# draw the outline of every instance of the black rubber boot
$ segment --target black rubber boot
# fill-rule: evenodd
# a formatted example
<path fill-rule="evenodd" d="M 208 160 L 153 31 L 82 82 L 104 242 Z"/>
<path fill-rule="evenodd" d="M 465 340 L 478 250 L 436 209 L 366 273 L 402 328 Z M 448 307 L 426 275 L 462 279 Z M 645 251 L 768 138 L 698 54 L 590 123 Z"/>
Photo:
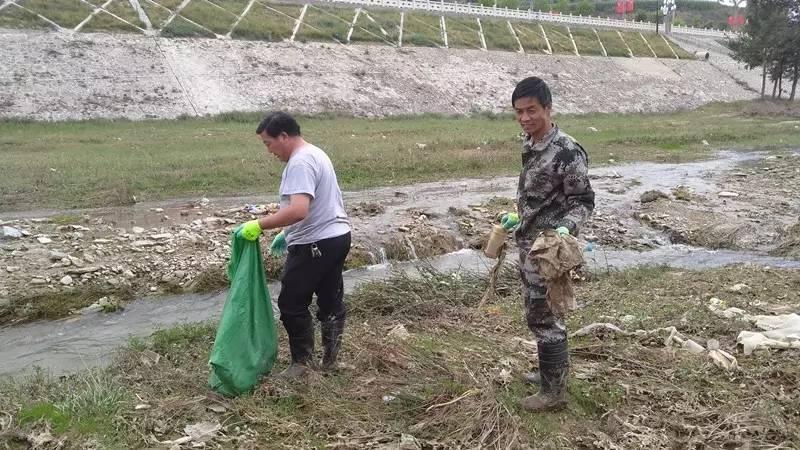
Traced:
<path fill-rule="evenodd" d="M 320 324 L 323 348 L 322 370 L 331 371 L 337 369 L 337 360 L 342 341 L 342 336 L 345 325 L 345 317 L 340 318 L 332 317 L 319 323 Z"/>
<path fill-rule="evenodd" d="M 314 347 L 314 329 L 310 326 L 301 330 L 289 333 L 289 342 L 291 357 L 291 365 L 278 376 L 288 380 L 295 380 L 304 377 L 310 369 Z"/>
<path fill-rule="evenodd" d="M 550 344 L 540 343 L 538 347 L 541 386 L 539 392 L 522 400 L 521 404 L 524 409 L 535 412 L 559 410 L 566 406 L 566 389 L 569 370 L 569 358 L 566 340 Z"/>

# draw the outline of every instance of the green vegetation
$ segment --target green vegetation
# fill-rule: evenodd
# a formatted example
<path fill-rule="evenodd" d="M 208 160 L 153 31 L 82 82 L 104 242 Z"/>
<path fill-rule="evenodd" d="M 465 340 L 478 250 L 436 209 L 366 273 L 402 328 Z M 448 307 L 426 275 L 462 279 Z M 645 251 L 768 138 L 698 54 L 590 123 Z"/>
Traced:
<path fill-rule="evenodd" d="M 296 39 L 302 42 L 309 40 L 328 41 L 332 39 L 342 43 L 346 42 L 346 38 L 355 13 L 353 9 L 344 9 L 309 5 Z"/>
<path fill-rule="evenodd" d="M 580 55 L 585 56 L 602 56 L 603 54 L 596 35 L 591 29 L 571 27 L 570 30 Z"/>
<path fill-rule="evenodd" d="M 504 20 L 486 19 L 482 17 L 481 21 L 487 48 L 491 50 L 519 51 L 519 45 L 508 28 L 508 22 Z"/>
<path fill-rule="evenodd" d="M 253 5 L 250 11 L 234 30 L 232 34 L 233 38 L 257 40 L 279 41 L 288 39 L 291 37 L 296 21 L 300 14 L 301 10 L 301 6 L 277 5 L 270 5 L 269 8 L 259 3 Z"/>
<path fill-rule="evenodd" d="M 553 52 L 554 53 L 574 54 L 574 49 L 566 29 L 564 26 L 556 25 L 544 25 L 542 26 L 549 41 Z"/>
<path fill-rule="evenodd" d="M 0 210 L 54 207 L 64 208 L 126 204 L 134 194 L 141 201 L 196 195 L 244 195 L 275 190 L 283 165 L 267 154 L 253 132 L 260 113 L 232 113 L 215 117 L 179 120 L 55 122 L 0 122 L 0 158 L 7 162 L 0 167 Z M 456 118 L 430 115 L 377 120 L 341 117 L 300 118 L 306 136 L 329 152 L 336 164 L 340 182 L 346 190 L 462 177 L 512 174 L 518 167 L 519 126 L 508 116 Z M 594 164 L 603 164 L 612 152 L 617 162 L 644 160 L 676 162 L 706 157 L 715 149 L 800 145 L 800 138 L 790 117 L 749 114 L 750 108 L 759 104 L 735 103 L 708 106 L 695 111 L 666 114 L 593 114 L 557 117 L 559 124 L 587 148 Z M 254 189 L 253 180 L 262 180 Z M 600 132 L 586 131 L 593 126 Z M 703 139 L 712 144 L 705 148 Z M 423 150 L 417 143 L 428 144 Z"/>
<path fill-rule="evenodd" d="M 417 12 L 411 13 L 407 11 L 404 18 L 403 37 L 403 46 L 410 46 L 433 47 L 440 47 L 444 45 L 441 35 L 440 17 Z"/>
<path fill-rule="evenodd" d="M 528 53 L 546 52 L 548 48 L 545 40 L 538 25 L 539 24 L 525 24 L 518 22 L 514 22 L 514 29 L 524 49 Z"/>
<path fill-rule="evenodd" d="M 214 5 L 205 1 L 192 1 L 181 12 L 182 16 L 199 24 L 201 24 L 215 33 L 223 35 L 229 31 L 236 19 L 236 14 L 225 9 Z"/>
<path fill-rule="evenodd" d="M 78 0 L 25 0 L 23 6 L 32 11 L 38 13 L 54 22 L 64 28 L 73 28 L 89 16 L 93 8 Z M 16 9 L 13 5 L 4 9 Z"/>
<path fill-rule="evenodd" d="M 472 18 L 445 17 L 448 39 L 448 43 L 449 47 L 458 48 L 481 49 L 480 31 L 476 20 Z"/>
<path fill-rule="evenodd" d="M 631 56 L 625 43 L 622 39 L 617 31 L 605 31 L 597 30 L 597 31 L 609 57 L 626 57 Z"/>
<path fill-rule="evenodd" d="M 233 28 L 231 36 L 238 39 L 277 41 L 290 39 L 302 6 L 298 4 L 285 4 L 257 1 L 234 29 L 233 25 L 246 6 L 246 0 L 191 1 L 164 29 L 165 21 L 180 4 L 181 0 L 142 0 L 140 3 L 155 29 L 168 37 L 212 37 L 226 34 Z M 310 4 L 295 40 L 345 43 L 356 9 Z M 400 10 L 361 10 L 351 37 L 351 41 L 395 46 L 399 38 Z M 403 46 L 440 47 L 444 45 L 440 24 L 440 16 L 419 11 L 405 13 L 403 36 Z M 137 26 L 139 30 L 101 11 L 83 27 L 84 31 L 140 32 L 145 26 L 127 0 L 114 0 L 105 10 Z M 455 48 L 481 49 L 479 29 L 474 17 L 462 16 L 445 16 L 449 46 Z M 55 13 L 44 7 L 42 0 L 27 0 L 45 15 L 63 26 L 73 26 L 86 18 L 92 9 L 78 0 L 58 0 L 60 9 Z M 505 20 L 481 18 L 487 49 L 518 52 L 519 47 Z M 512 21 L 512 25 L 524 49 L 529 52 L 545 51 L 547 47 L 538 23 Z M 49 25 L 37 17 L 12 5 L 0 11 L 0 27 L 21 28 L 41 28 Z M 574 48 L 564 25 L 543 24 L 554 53 L 574 54 Z M 581 55 L 602 55 L 597 38 L 591 29 L 572 26 L 570 30 Z M 604 31 L 599 35 L 611 56 L 629 56 L 616 32 Z M 648 57 L 652 56 L 637 32 L 622 32 L 637 56 Z M 659 57 L 673 57 L 661 38 L 647 34 L 647 39 L 658 48 Z M 690 56 L 681 50 L 681 58 Z M 98 6 L 104 3 L 96 0 Z"/>
<path fill-rule="evenodd" d="M 373 42 L 388 45 L 397 45 L 399 34 L 400 15 L 400 11 L 378 10 L 369 11 L 363 10 L 359 16 L 351 36 L 351 42 Z"/>
<path fill-rule="evenodd" d="M 738 357 L 739 371 L 727 372 L 715 366 L 707 357 L 664 345 L 666 334 L 655 331 L 638 336 L 602 334 L 570 338 L 572 374 L 568 386 L 569 406 L 565 411 L 533 415 L 519 408 L 519 400 L 536 389 L 519 381 L 532 364 L 533 350 L 522 310 L 517 271 L 508 266 L 498 277 L 498 296 L 482 307 L 478 307 L 488 283 L 486 276 L 462 272 L 444 273 L 424 268 L 417 277 L 397 275 L 387 280 L 365 283 L 346 297 L 353 315 L 345 334 L 341 357 L 346 367 L 331 376 L 311 375 L 306 382 L 291 384 L 268 375 L 254 393 L 236 398 L 217 397 L 207 389 L 207 359 L 215 337 L 214 323 L 189 324 L 160 331 L 147 339 L 133 339 L 109 367 L 58 378 L 40 372 L 15 380 L 0 380 L 0 409 L 9 415 L 0 442 L 31 441 L 44 430 L 73 448 L 150 448 L 185 435 L 185 426 L 201 422 L 220 423 L 223 429 L 211 444 L 251 448 L 284 446 L 288 448 L 369 447 L 371 442 L 393 443 L 405 434 L 426 447 L 580 449 L 587 436 L 602 447 L 661 448 L 696 439 L 708 447 L 723 448 L 745 427 L 748 441 L 759 447 L 798 445 L 800 397 L 790 389 L 800 378 L 797 349 Z M 627 331 L 675 326 L 678 332 L 699 342 L 716 338 L 724 349 L 733 351 L 736 332 L 749 324 L 708 313 L 710 297 L 724 298 L 727 305 L 752 310 L 753 305 L 775 309 L 798 304 L 800 283 L 798 271 L 744 267 L 697 271 L 678 271 L 658 266 L 605 274 L 576 286 L 577 295 L 585 305 L 566 320 L 570 332 L 598 321 L 615 323 Z M 761 288 L 732 293 L 727 288 L 743 280 Z M 403 340 L 386 334 L 401 323 L 410 335 Z M 277 373 L 288 358 L 283 329 Z M 636 423 L 636 433 L 619 427 L 618 423 Z"/>

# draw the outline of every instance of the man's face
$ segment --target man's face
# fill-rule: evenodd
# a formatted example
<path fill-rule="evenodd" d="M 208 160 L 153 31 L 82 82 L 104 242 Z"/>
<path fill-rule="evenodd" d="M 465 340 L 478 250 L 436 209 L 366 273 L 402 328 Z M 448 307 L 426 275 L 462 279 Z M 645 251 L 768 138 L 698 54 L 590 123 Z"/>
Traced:
<path fill-rule="evenodd" d="M 275 137 L 269 136 L 265 130 L 259 136 L 269 152 L 280 160 L 285 162 L 289 160 L 288 141 L 288 136 L 286 133 L 282 133 Z"/>
<path fill-rule="evenodd" d="M 533 97 L 520 97 L 513 104 L 517 120 L 521 127 L 524 133 L 536 137 L 541 137 L 546 129 L 551 123 L 551 106 L 543 107 L 537 98 Z"/>

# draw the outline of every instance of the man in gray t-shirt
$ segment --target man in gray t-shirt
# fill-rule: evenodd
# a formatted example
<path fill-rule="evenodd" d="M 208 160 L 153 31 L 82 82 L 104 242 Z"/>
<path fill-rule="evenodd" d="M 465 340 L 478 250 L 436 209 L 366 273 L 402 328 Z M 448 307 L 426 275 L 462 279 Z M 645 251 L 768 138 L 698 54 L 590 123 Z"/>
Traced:
<path fill-rule="evenodd" d="M 282 286 L 278 301 L 282 321 L 289 337 L 291 364 L 281 375 L 289 378 L 298 378 L 306 374 L 313 359 L 314 337 L 312 318 L 308 308 L 315 293 L 319 309 L 317 317 L 320 322 L 324 349 L 322 368 L 328 371 L 335 368 L 345 322 L 346 311 L 343 301 L 342 269 L 351 244 L 350 226 L 333 166 L 328 156 L 319 148 L 306 142 L 300 133 L 300 127 L 291 115 L 281 112 L 275 112 L 268 115 L 259 125 L 256 131 L 271 154 L 287 164 L 283 172 L 280 188 L 280 208 L 278 212 L 243 224 L 239 231 L 242 237 L 255 241 L 264 229 L 284 228 L 270 247 L 273 253 L 279 248 L 283 239 L 288 247 L 288 254 L 282 278 Z"/>

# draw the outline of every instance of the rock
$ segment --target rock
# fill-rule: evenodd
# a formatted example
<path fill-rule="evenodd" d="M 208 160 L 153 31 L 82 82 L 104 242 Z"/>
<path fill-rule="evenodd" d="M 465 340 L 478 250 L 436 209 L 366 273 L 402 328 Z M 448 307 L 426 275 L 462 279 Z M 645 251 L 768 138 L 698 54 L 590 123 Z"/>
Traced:
<path fill-rule="evenodd" d="M 151 408 L 151 405 L 147 404 L 139 404 L 134 407 L 134 410 L 138 411 L 141 410 L 146 410 Z"/>
<path fill-rule="evenodd" d="M 136 277 L 134 273 L 131 270 L 127 269 L 129 270 L 124 270 L 122 274 L 124 278 L 128 279 L 132 279 Z"/>
<path fill-rule="evenodd" d="M 47 283 L 47 281 L 43 278 L 34 278 L 30 280 L 30 284 L 35 285 L 42 285 Z"/>
<path fill-rule="evenodd" d="M 158 290 L 157 287 L 153 286 L 152 286 L 149 288 L 150 292 L 156 292 Z"/>
<path fill-rule="evenodd" d="M 181 215 L 179 216 L 186 216 L 190 215 L 191 212 L 187 210 L 181 210 L 179 214 Z"/>
<path fill-rule="evenodd" d="M 54 242 L 49 237 L 43 236 L 41 236 L 37 238 L 37 241 L 41 244 L 48 244 Z"/>
<path fill-rule="evenodd" d="M 17 239 L 23 237 L 23 232 L 16 228 L 8 226 L 3 226 L 1 235 L 0 233 L 0 238 L 5 239 Z"/>
<path fill-rule="evenodd" d="M 161 213 L 165 210 L 162 208 L 151 208 L 150 211 L 158 213 Z"/>
<path fill-rule="evenodd" d="M 389 331 L 387 337 L 397 340 L 402 341 L 407 340 L 411 336 L 403 324 L 398 324 Z"/>
<path fill-rule="evenodd" d="M 718 196 L 722 198 L 734 198 L 739 196 L 741 194 L 739 194 L 735 192 L 723 191 L 718 193 Z"/>
<path fill-rule="evenodd" d="M 741 283 L 733 285 L 729 289 L 729 291 L 734 292 L 740 292 L 740 291 L 749 289 L 749 286 L 745 284 Z"/>
<path fill-rule="evenodd" d="M 185 277 L 186 276 L 186 272 L 182 270 L 178 270 L 173 273 L 173 274 L 176 278 L 181 279 Z"/>
<path fill-rule="evenodd" d="M 399 447 L 399 450 L 417 450 L 422 448 L 418 440 L 412 435 L 403 433 L 401 436 Z"/>
<path fill-rule="evenodd" d="M 591 126 L 587 128 L 588 131 L 593 132 L 598 132 L 600 131 L 596 128 Z"/>
<path fill-rule="evenodd" d="M 137 234 L 141 234 L 145 232 L 146 231 L 144 228 L 135 226 L 135 227 L 132 228 L 132 233 Z"/>
<path fill-rule="evenodd" d="M 113 241 L 109 239 L 102 239 L 98 238 L 100 239 L 95 239 L 94 238 L 93 243 L 100 244 L 105 244 L 112 243 Z"/>
<path fill-rule="evenodd" d="M 70 275 L 66 275 L 60 279 L 60 283 L 66 286 L 68 286 L 72 284 L 73 282 L 73 280 L 71 276 Z"/>
<path fill-rule="evenodd" d="M 158 245 L 158 243 L 154 241 L 150 240 L 138 240 L 131 243 L 131 245 L 135 247 L 148 247 Z"/>
<path fill-rule="evenodd" d="M 205 206 L 209 204 L 210 202 L 211 201 L 207 198 L 203 197 L 203 199 L 202 197 L 198 203 L 201 206 Z"/>
<path fill-rule="evenodd" d="M 643 193 L 640 197 L 640 203 L 646 203 L 653 202 L 660 199 L 665 198 L 669 198 L 667 194 L 657 190 L 651 190 Z"/>
<path fill-rule="evenodd" d="M 6 268 L 5 268 L 8 273 L 12 273 L 16 272 L 20 270 L 20 267 L 18 266 L 6 266 Z"/>
<path fill-rule="evenodd" d="M 68 255 L 64 253 L 59 251 L 51 250 L 50 253 L 49 257 L 51 261 L 60 261 L 64 259 L 64 258 L 68 258 Z"/>
<path fill-rule="evenodd" d="M 81 275 L 89 273 L 93 273 L 98 271 L 101 269 L 98 267 L 78 267 L 67 270 L 66 273 L 76 275 Z"/>
<path fill-rule="evenodd" d="M 703 147 L 704 146 L 708 146 L 710 145 L 708 141 L 706 140 L 702 140 Z"/>
<path fill-rule="evenodd" d="M 423 149 L 426 148 L 427 145 L 423 143 L 416 143 L 416 147 L 419 149 Z"/>
<path fill-rule="evenodd" d="M 175 236 L 171 233 L 162 233 L 160 234 L 156 234 L 151 236 L 152 239 L 159 240 L 168 240 L 173 238 Z"/>

